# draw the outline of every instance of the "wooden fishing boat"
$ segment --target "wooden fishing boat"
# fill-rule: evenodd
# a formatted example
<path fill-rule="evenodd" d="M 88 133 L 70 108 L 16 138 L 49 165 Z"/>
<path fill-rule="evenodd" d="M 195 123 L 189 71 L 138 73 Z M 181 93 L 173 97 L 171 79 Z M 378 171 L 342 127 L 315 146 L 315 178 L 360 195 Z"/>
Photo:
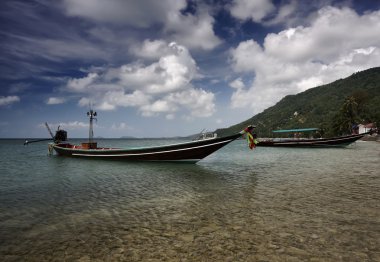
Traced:
<path fill-rule="evenodd" d="M 120 148 L 109 148 L 97 147 L 88 143 L 82 143 L 82 145 L 78 146 L 63 142 L 52 144 L 52 147 L 59 155 L 71 157 L 76 157 L 98 159 L 120 160 L 137 161 L 181 161 L 193 163 L 197 162 L 221 148 L 241 136 L 241 134 L 236 134 L 234 135 L 220 138 L 210 139 L 174 144 L 160 146 L 124 149 Z"/>
<path fill-rule="evenodd" d="M 115 160 L 136 161 L 180 161 L 192 163 L 195 163 L 206 157 L 229 143 L 240 137 L 248 131 L 244 130 L 240 133 L 224 137 L 217 138 L 217 137 L 202 139 L 195 141 L 151 147 L 127 148 L 118 148 L 98 147 L 96 142 L 93 139 L 93 120 L 96 119 L 96 112 L 91 110 L 86 114 L 90 117 L 89 136 L 89 141 L 81 144 L 82 145 L 73 145 L 67 141 L 67 132 L 58 128 L 54 136 L 47 124 L 46 125 L 54 142 L 49 144 L 49 152 L 53 153 L 53 150 L 60 156 L 95 159 Z M 31 143 L 36 141 L 26 141 L 25 144 Z"/>
<path fill-rule="evenodd" d="M 361 134 L 357 134 L 337 137 L 329 138 L 301 139 L 303 138 L 291 139 L 274 139 L 262 140 L 258 142 L 256 146 L 261 147 L 304 147 L 302 148 L 309 147 L 307 148 L 314 147 L 345 147 L 351 144 L 360 139 L 366 135 L 366 133 Z M 275 133 L 289 133 L 287 132 L 296 133 L 315 131 L 319 129 L 314 128 L 307 128 L 305 129 L 279 130 L 273 131 Z"/>

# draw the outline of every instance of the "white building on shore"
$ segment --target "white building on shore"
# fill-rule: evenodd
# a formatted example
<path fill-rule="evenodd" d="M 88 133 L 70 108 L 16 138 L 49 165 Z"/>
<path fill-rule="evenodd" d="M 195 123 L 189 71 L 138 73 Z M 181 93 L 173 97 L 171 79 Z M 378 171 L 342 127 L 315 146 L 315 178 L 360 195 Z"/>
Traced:
<path fill-rule="evenodd" d="M 374 123 L 370 123 L 368 124 L 359 124 L 359 134 L 366 133 L 370 131 L 371 129 L 375 129 L 376 128 Z"/>

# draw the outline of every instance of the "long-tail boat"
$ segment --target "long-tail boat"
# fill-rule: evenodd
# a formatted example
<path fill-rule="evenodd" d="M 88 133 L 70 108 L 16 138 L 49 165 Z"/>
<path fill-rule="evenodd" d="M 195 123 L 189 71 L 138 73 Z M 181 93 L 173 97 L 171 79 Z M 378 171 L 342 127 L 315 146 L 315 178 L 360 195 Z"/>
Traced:
<path fill-rule="evenodd" d="M 122 148 L 98 147 L 93 138 L 93 121 L 98 114 L 92 110 L 86 113 L 90 117 L 89 134 L 89 140 L 79 145 L 70 144 L 67 140 L 67 131 L 57 129 L 55 136 L 53 136 L 49 126 L 46 124 L 54 142 L 49 144 L 49 151 L 54 151 L 61 156 L 81 158 L 114 160 L 137 161 L 180 161 L 192 163 L 196 163 L 224 146 L 240 137 L 253 129 L 246 129 L 236 134 L 224 137 L 217 138 L 219 137 L 208 138 L 200 140 L 152 147 Z M 25 144 L 27 144 L 36 141 L 26 141 Z"/>
<path fill-rule="evenodd" d="M 289 139 L 275 139 L 259 140 L 256 146 L 261 147 L 304 147 L 302 148 L 309 147 L 307 148 L 314 147 L 345 147 L 355 142 L 365 136 L 368 133 L 363 133 L 361 134 L 355 134 L 337 137 L 327 138 L 317 138 L 305 139 L 301 138 Z M 274 133 L 299 133 L 313 131 L 317 131 L 317 128 L 306 128 L 302 129 L 277 130 L 271 131 Z"/>

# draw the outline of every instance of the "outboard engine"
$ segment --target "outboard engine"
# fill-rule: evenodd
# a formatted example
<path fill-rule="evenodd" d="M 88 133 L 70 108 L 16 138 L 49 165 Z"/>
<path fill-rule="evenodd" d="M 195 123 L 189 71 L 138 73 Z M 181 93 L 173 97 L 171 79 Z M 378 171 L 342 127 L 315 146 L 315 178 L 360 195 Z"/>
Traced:
<path fill-rule="evenodd" d="M 51 138 L 45 139 L 41 139 L 29 141 L 27 139 L 24 143 L 24 145 L 28 145 L 28 144 L 37 142 L 51 140 L 53 139 L 54 143 L 59 143 L 67 141 L 67 132 L 64 130 L 60 130 L 58 126 L 58 128 L 55 135 L 53 135 L 53 133 L 47 123 L 46 121 L 45 124 L 45 125 L 48 130 L 49 134 L 50 134 Z M 50 153 L 50 150 L 49 151 Z"/>
<path fill-rule="evenodd" d="M 63 130 L 59 130 L 59 128 L 56 132 L 55 136 L 54 137 L 54 142 L 57 143 L 67 141 L 67 131 Z"/>

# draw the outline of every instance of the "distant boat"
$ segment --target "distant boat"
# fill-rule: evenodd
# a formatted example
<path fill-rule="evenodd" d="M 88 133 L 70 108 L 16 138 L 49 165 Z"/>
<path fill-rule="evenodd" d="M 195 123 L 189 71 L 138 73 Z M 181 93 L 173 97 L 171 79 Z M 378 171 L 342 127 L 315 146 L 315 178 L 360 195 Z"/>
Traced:
<path fill-rule="evenodd" d="M 206 157 L 229 143 L 242 136 L 246 131 L 242 131 L 236 134 L 224 137 L 217 138 L 217 137 L 167 145 L 150 147 L 128 148 L 116 148 L 98 147 L 96 142 L 93 141 L 93 120 L 96 116 L 96 112 L 92 110 L 86 114 L 90 117 L 89 141 L 81 144 L 82 145 L 73 145 L 67 141 L 67 131 L 57 129 L 55 136 L 53 136 L 51 131 L 47 124 L 46 125 L 54 141 L 53 143 L 49 144 L 49 152 L 55 151 L 60 156 L 94 159 L 116 160 L 133 161 L 178 161 L 191 163 L 195 163 Z M 26 141 L 25 144 L 31 143 L 35 141 Z"/>
<path fill-rule="evenodd" d="M 217 138 L 217 133 L 211 132 L 204 132 L 204 130 L 203 130 L 192 140 L 195 141 L 210 139 L 214 139 Z"/>
<path fill-rule="evenodd" d="M 331 147 L 344 147 L 349 145 L 360 139 L 366 135 L 366 133 L 361 134 L 357 134 L 337 137 L 329 138 L 322 138 L 304 139 L 300 138 L 294 139 L 282 139 L 278 140 L 274 139 L 263 140 L 259 141 L 256 146 L 261 147 L 294 147 L 299 148 L 299 147 L 303 148 L 308 147 L 306 148 L 311 148 L 324 147 L 322 148 Z M 306 128 L 304 129 L 277 130 L 273 131 L 275 133 L 299 133 L 319 130 L 316 128 Z"/>

